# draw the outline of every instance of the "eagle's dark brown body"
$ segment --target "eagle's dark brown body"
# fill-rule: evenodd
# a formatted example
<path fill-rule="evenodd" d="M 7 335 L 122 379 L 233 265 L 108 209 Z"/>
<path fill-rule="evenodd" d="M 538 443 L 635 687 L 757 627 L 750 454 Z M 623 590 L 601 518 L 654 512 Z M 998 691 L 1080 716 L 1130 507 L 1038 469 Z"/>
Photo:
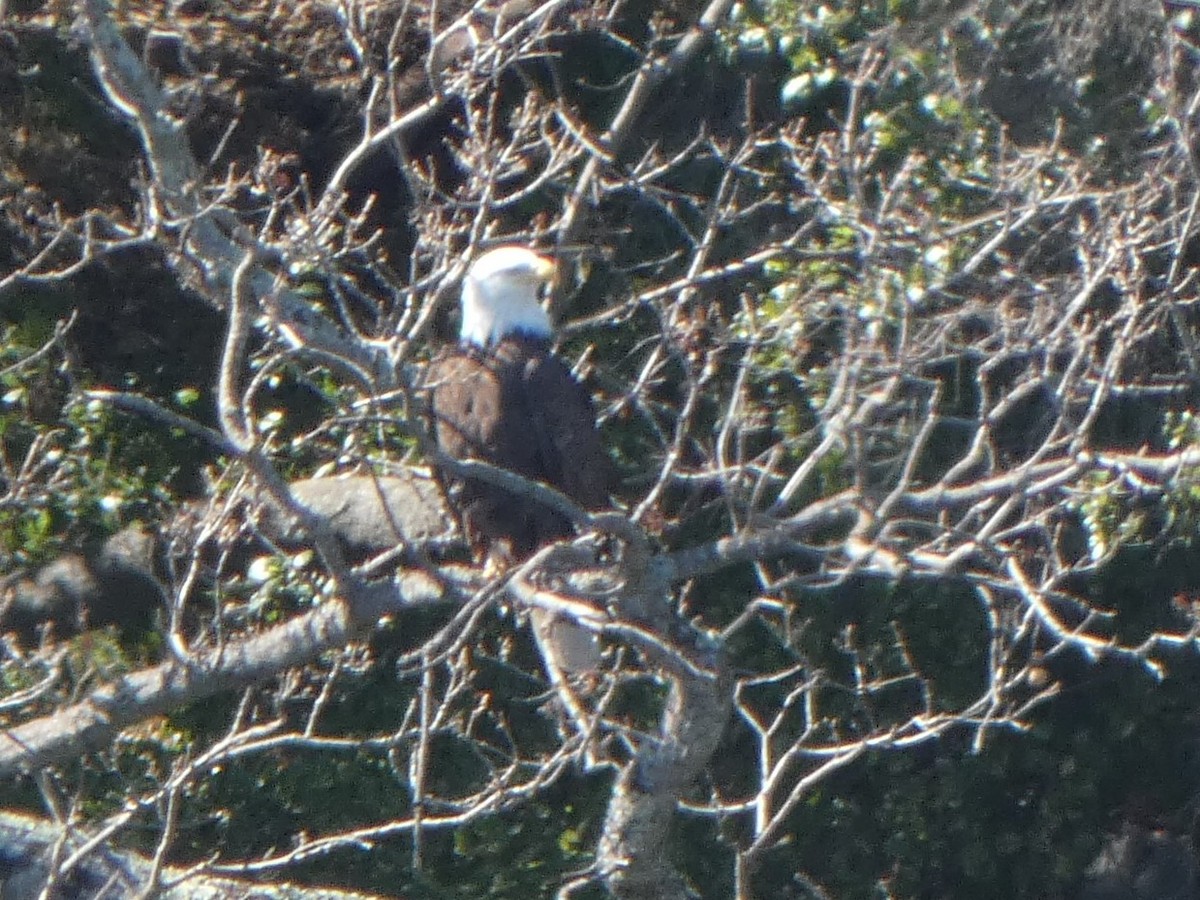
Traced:
<path fill-rule="evenodd" d="M 510 336 L 485 349 L 463 346 L 447 349 L 431 363 L 427 376 L 436 442 L 442 451 L 454 459 L 476 459 L 555 488 L 587 510 L 597 510 L 607 505 L 612 484 L 612 465 L 600 442 L 591 398 L 562 361 L 550 352 L 548 341 L 525 336 Z M 544 505 L 478 480 L 447 478 L 472 547 L 513 562 L 524 559 L 543 546 L 573 534 L 568 520 Z"/>

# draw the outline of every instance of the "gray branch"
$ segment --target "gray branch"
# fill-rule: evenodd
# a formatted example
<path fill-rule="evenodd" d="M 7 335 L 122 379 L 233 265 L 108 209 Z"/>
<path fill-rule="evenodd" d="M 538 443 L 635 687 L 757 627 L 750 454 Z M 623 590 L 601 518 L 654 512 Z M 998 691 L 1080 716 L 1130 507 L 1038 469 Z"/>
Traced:
<path fill-rule="evenodd" d="M 234 287 L 234 275 L 249 251 L 256 255 L 245 276 L 245 288 L 256 303 L 268 303 L 279 319 L 272 323 L 279 336 L 295 345 L 341 360 L 369 376 L 383 391 L 394 385 L 394 373 L 384 354 L 360 342 L 351 340 L 264 265 L 269 256 L 228 208 L 206 204 L 199 194 L 201 171 L 190 150 L 184 124 L 168 112 L 166 99 L 148 69 L 128 45 L 111 16 L 109 0 L 85 0 L 81 17 L 96 74 L 112 105 L 130 120 L 139 133 L 153 180 L 153 191 L 163 208 L 146 210 L 149 215 L 164 218 L 161 227 L 178 231 L 183 248 L 168 261 L 189 281 L 198 266 L 206 300 L 223 309 Z"/>

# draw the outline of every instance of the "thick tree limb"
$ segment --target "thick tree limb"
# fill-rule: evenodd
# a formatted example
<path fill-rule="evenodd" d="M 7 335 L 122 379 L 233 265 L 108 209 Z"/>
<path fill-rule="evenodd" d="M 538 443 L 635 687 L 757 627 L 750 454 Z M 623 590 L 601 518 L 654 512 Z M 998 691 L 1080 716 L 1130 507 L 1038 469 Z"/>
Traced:
<path fill-rule="evenodd" d="M 327 354 L 357 368 L 367 381 L 378 382 L 382 391 L 394 386 L 394 370 L 378 349 L 351 340 L 262 264 L 269 256 L 228 209 L 208 206 L 199 193 L 202 172 L 191 153 L 184 124 L 169 114 L 165 98 L 141 59 L 131 50 L 112 18 L 110 0 L 84 0 L 81 16 L 98 80 L 115 107 L 130 120 L 139 133 L 153 179 L 153 194 L 162 208 L 146 210 L 162 229 L 179 231 L 183 252 L 171 256 L 171 262 L 185 279 L 191 279 L 191 267 L 198 266 L 208 301 L 223 309 L 234 287 L 234 276 L 248 252 L 256 254 L 244 277 L 252 302 L 269 301 L 280 317 L 273 325 L 279 336 L 316 352 Z"/>
<path fill-rule="evenodd" d="M 288 669 L 314 661 L 320 654 L 365 636 L 380 617 L 403 609 L 442 601 L 444 591 L 427 576 L 414 572 L 403 576 L 395 584 L 381 583 L 362 588 L 352 604 L 341 598 L 326 599 L 318 609 L 255 636 L 195 651 L 186 662 L 172 661 L 116 679 L 83 699 L 50 715 L 0 731 L 0 777 L 10 777 L 65 760 L 108 745 L 123 728 L 153 716 L 166 714 L 182 705 L 274 678 Z"/>
<path fill-rule="evenodd" d="M 167 867 L 156 873 L 153 861 L 131 852 L 106 847 L 104 853 L 91 853 L 72 869 L 70 877 L 55 885 L 55 900 L 93 900 L 97 897 L 134 896 L 156 875 L 162 886 L 154 895 L 162 900 L 245 900 L 248 896 L 267 900 L 381 900 L 361 893 L 322 888 L 252 882 L 198 875 L 194 872 L 174 867 Z M 0 862 L 4 869 L 4 897 L 38 897 L 51 874 L 53 859 L 73 850 L 87 838 L 86 832 L 67 823 L 61 825 L 24 815 L 0 812 Z"/>

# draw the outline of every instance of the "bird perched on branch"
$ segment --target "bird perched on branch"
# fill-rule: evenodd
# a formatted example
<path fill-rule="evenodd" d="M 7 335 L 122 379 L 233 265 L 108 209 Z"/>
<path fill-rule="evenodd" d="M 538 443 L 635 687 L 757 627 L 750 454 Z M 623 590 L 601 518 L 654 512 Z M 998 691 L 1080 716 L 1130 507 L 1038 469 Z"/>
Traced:
<path fill-rule="evenodd" d="M 460 342 L 434 359 L 427 374 L 436 444 L 449 458 L 478 460 L 555 488 L 587 511 L 608 505 L 613 469 L 597 433 L 593 401 L 565 363 L 551 351 L 552 325 L 539 300 L 540 289 L 554 281 L 554 262 L 523 247 L 507 246 L 487 251 L 470 265 L 462 285 Z M 522 561 L 542 547 L 573 535 L 572 523 L 559 512 L 524 492 L 513 492 L 484 481 L 447 476 L 446 480 L 469 542 L 476 552 L 504 565 Z"/>

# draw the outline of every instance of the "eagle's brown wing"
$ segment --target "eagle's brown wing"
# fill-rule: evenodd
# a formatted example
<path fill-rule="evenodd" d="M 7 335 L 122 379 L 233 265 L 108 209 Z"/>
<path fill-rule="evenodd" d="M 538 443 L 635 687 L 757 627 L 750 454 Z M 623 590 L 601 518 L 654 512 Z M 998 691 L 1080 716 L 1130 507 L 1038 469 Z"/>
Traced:
<path fill-rule="evenodd" d="M 504 410 L 508 404 L 504 382 L 494 360 L 453 347 L 432 360 L 426 375 L 435 441 L 444 454 L 456 460 L 474 459 L 511 469 L 521 466 L 522 460 L 513 459 Z M 443 478 L 452 504 L 459 513 L 465 535 L 477 557 L 493 556 L 510 561 L 529 554 L 536 545 L 537 532 L 528 523 L 528 517 L 518 500 L 502 490 L 479 480 L 448 476 Z"/>
<path fill-rule="evenodd" d="M 457 348 L 445 351 L 430 364 L 426 379 L 430 392 L 435 437 L 441 450 L 454 459 L 478 459 L 556 488 L 586 508 L 599 509 L 608 501 L 612 468 L 597 435 L 591 399 L 566 366 L 540 343 L 510 338 L 488 353 L 472 352 Z M 476 480 L 447 479 L 470 541 L 476 547 L 514 560 L 524 558 L 546 543 L 571 535 L 570 523 L 543 505 Z"/>
<path fill-rule="evenodd" d="M 594 405 L 590 396 L 561 359 L 551 353 L 529 358 L 525 365 L 522 382 L 529 418 L 533 426 L 544 475 L 542 479 L 586 509 L 595 510 L 607 505 L 613 484 L 612 464 L 602 445 L 596 426 Z"/>

